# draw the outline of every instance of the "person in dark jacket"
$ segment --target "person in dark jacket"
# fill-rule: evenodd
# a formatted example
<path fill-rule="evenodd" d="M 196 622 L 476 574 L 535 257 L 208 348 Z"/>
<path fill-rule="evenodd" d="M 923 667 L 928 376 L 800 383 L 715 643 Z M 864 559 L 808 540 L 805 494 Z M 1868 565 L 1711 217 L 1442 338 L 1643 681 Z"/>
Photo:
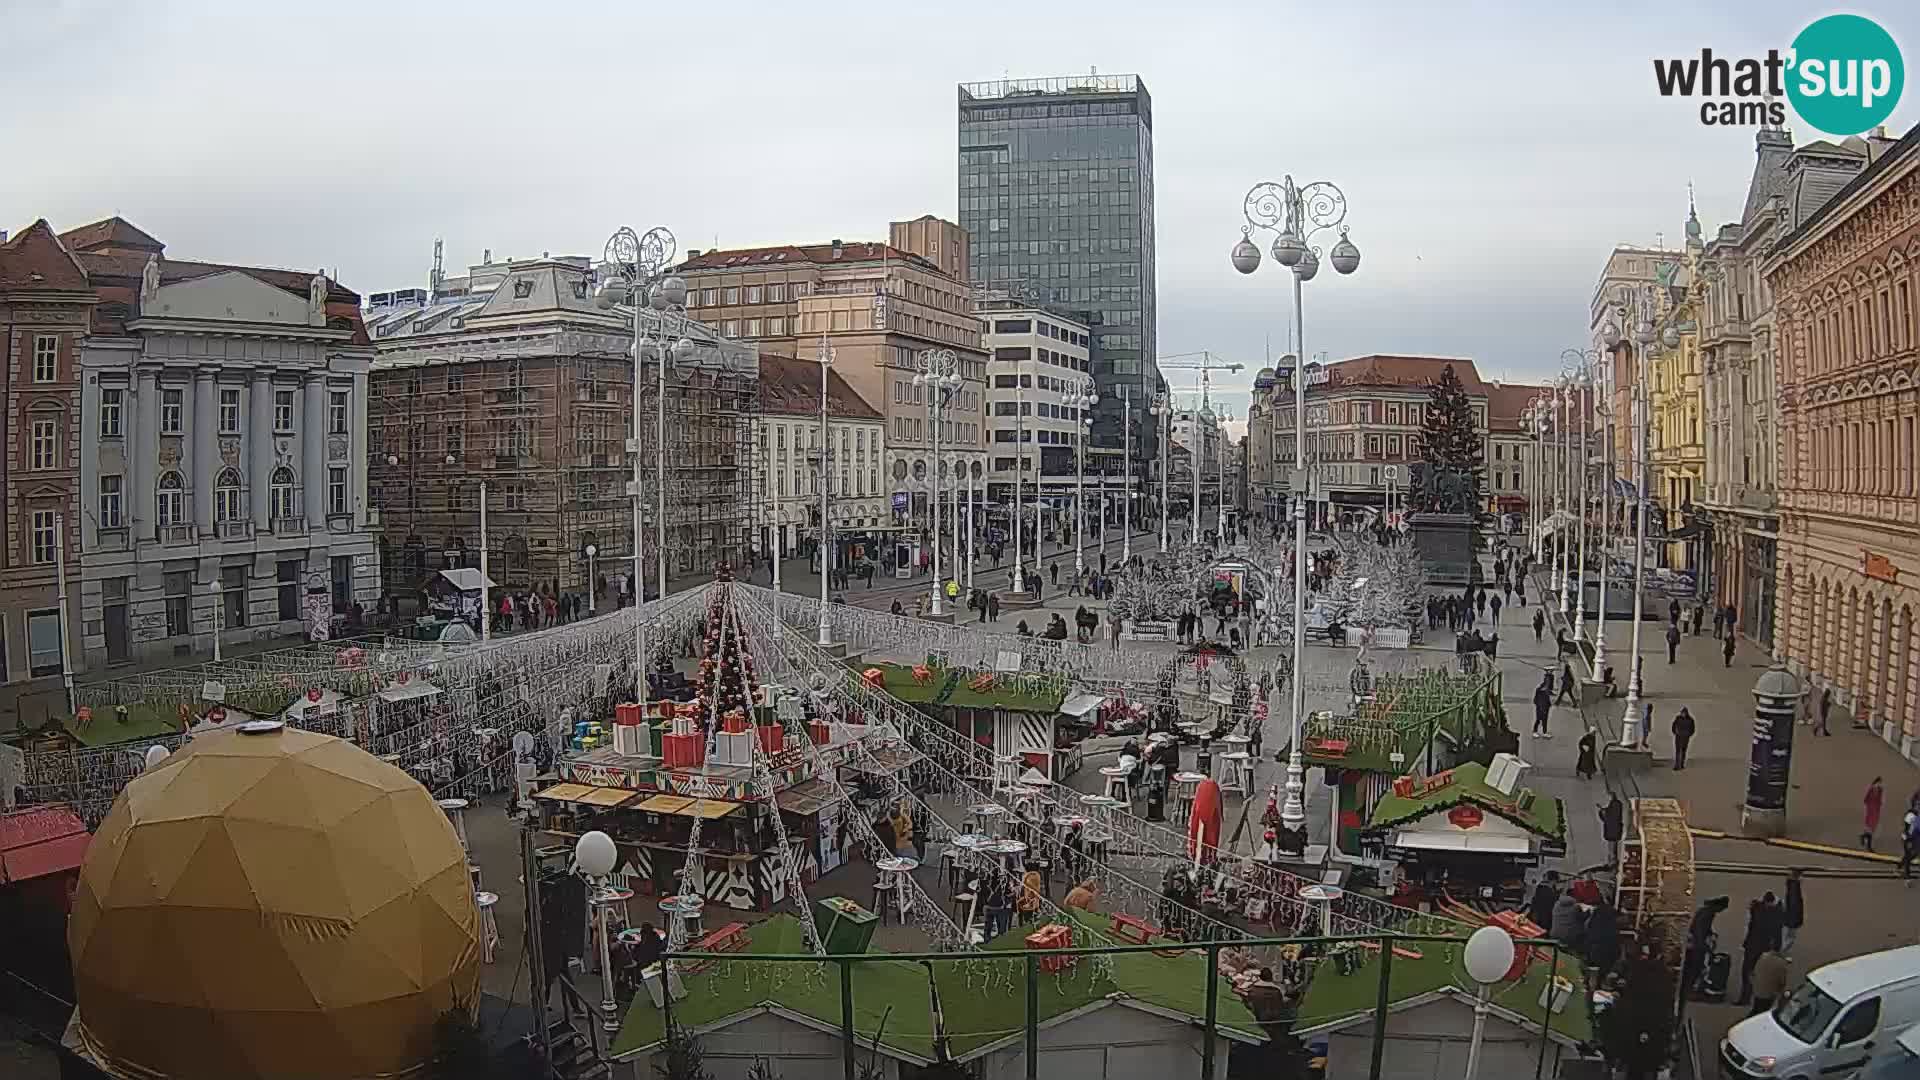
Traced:
<path fill-rule="evenodd" d="M 1683 1000 L 1696 986 L 1707 961 L 1716 917 L 1729 907 L 1730 897 L 1720 896 L 1706 900 L 1696 910 L 1691 921 L 1683 965 L 1681 993 Z"/>
<path fill-rule="evenodd" d="M 1805 918 L 1805 904 L 1802 886 L 1802 870 L 1793 867 L 1789 872 L 1784 888 L 1784 897 L 1781 914 L 1782 926 L 1780 956 L 1791 961 L 1793 948 Z"/>
<path fill-rule="evenodd" d="M 1547 869 L 1536 886 L 1528 906 L 1528 919 L 1544 930 L 1551 926 L 1554 909 L 1559 897 L 1557 883 L 1559 879 L 1556 871 Z"/>
<path fill-rule="evenodd" d="M 1596 979 L 1603 980 L 1617 963 L 1620 951 L 1620 942 L 1617 912 L 1604 896 L 1586 917 L 1586 964 L 1597 973 Z"/>
<path fill-rule="evenodd" d="M 1670 622 L 1665 634 L 1670 666 L 1676 662 L 1677 648 L 1681 637 L 1678 622 Z"/>
<path fill-rule="evenodd" d="M 1543 610 L 1536 609 L 1532 622 L 1533 629 L 1537 642 L 1542 640 L 1545 621 Z"/>
<path fill-rule="evenodd" d="M 1599 809 L 1599 818 L 1603 828 L 1603 837 L 1609 846 L 1611 859 L 1611 850 L 1619 841 L 1623 833 L 1624 821 L 1624 805 L 1618 794 L 1611 794 L 1610 801 Z"/>
<path fill-rule="evenodd" d="M 1562 680 L 1556 702 L 1563 697 L 1570 704 L 1578 708 L 1579 700 L 1575 693 L 1576 681 L 1569 662 L 1562 665 Z"/>
<path fill-rule="evenodd" d="M 1576 773 L 1584 780 L 1591 781 L 1597 771 L 1597 736 L 1594 729 L 1588 728 L 1579 739 L 1576 766 Z"/>
<path fill-rule="evenodd" d="M 1687 709 L 1683 707 L 1676 714 L 1671 725 L 1674 742 L 1673 755 L 1673 768 L 1677 771 L 1684 770 L 1686 766 L 1687 749 L 1696 729 L 1695 722 Z"/>
<path fill-rule="evenodd" d="M 1772 892 L 1768 891 L 1761 898 L 1750 903 L 1747 925 L 1742 941 L 1741 990 L 1736 1005 L 1746 1006 L 1751 1002 L 1753 971 L 1756 963 L 1764 952 L 1778 950 L 1781 942 L 1782 916 L 1780 906 Z"/>
<path fill-rule="evenodd" d="M 1556 900 L 1549 925 L 1549 936 L 1568 948 L 1579 949 L 1584 945 L 1584 919 L 1578 902 L 1569 890 Z"/>
<path fill-rule="evenodd" d="M 1730 668 L 1735 651 L 1735 636 L 1730 634 L 1723 639 L 1723 655 L 1724 667 Z"/>
<path fill-rule="evenodd" d="M 1541 737 L 1550 737 L 1548 725 L 1551 709 L 1554 703 L 1553 682 L 1552 673 L 1543 673 L 1543 678 L 1533 695 L 1535 718 L 1532 734 Z"/>
<path fill-rule="evenodd" d="M 872 828 L 885 852 L 890 855 L 897 850 L 897 836 L 891 819 L 884 813 L 876 817 L 872 824 Z"/>

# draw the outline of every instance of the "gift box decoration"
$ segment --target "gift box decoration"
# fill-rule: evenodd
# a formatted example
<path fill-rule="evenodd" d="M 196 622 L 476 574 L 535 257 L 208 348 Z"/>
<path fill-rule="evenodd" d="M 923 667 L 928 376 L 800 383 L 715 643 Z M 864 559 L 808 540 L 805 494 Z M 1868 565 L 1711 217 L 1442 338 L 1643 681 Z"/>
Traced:
<path fill-rule="evenodd" d="M 784 749 L 784 728 L 778 724 L 757 726 L 760 746 L 763 752 L 770 755 L 778 753 Z"/>
<path fill-rule="evenodd" d="M 831 729 L 828 723 L 816 720 L 808 723 L 807 728 L 810 740 L 815 746 L 824 746 L 831 744 Z"/>
<path fill-rule="evenodd" d="M 747 718 L 743 710 L 736 709 L 731 711 L 723 718 L 722 731 L 731 734 L 741 733 L 748 730 Z"/>
<path fill-rule="evenodd" d="M 757 733 L 750 729 L 744 729 L 738 732 L 722 732 L 716 735 L 713 764 L 735 766 L 751 766 L 758 739 Z"/>
<path fill-rule="evenodd" d="M 1049 923 L 1026 936 L 1025 941 L 1028 948 L 1037 951 L 1070 949 L 1073 943 L 1071 926 Z M 1038 965 L 1041 972 L 1058 973 L 1074 966 L 1077 957 L 1066 953 L 1042 957 Z"/>
<path fill-rule="evenodd" d="M 683 733 L 675 733 L 664 736 L 662 755 L 666 766 L 670 768 L 696 768 L 703 762 L 705 754 L 705 740 L 699 735 Z"/>
<path fill-rule="evenodd" d="M 628 723 L 618 719 L 613 729 L 613 747 L 616 753 L 627 756 L 650 756 L 652 752 L 651 728 L 641 723 Z M 638 717 L 637 706 L 634 710 L 634 716 Z M 620 706 L 623 710 L 629 706 Z"/>
<path fill-rule="evenodd" d="M 620 726 L 630 726 L 642 724 L 643 720 L 642 712 L 638 703 L 621 703 L 615 707 L 615 725 Z"/>

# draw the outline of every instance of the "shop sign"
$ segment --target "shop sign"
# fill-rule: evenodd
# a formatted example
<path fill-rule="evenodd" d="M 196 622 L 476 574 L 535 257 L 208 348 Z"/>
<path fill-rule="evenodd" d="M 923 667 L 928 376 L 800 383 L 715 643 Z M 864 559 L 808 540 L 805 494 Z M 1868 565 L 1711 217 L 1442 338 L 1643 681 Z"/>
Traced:
<path fill-rule="evenodd" d="M 1454 827 L 1464 830 L 1476 828 L 1484 823 L 1484 813 L 1479 807 L 1469 804 L 1462 804 L 1451 809 L 1447 815 L 1447 819 Z"/>

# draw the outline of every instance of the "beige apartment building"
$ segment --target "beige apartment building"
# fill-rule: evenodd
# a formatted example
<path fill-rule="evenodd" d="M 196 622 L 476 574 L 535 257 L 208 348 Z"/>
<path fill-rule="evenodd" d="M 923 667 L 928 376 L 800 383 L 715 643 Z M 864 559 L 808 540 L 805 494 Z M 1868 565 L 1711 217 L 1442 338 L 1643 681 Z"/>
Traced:
<path fill-rule="evenodd" d="M 956 245 L 965 252 L 965 234 L 956 226 L 926 218 L 896 225 L 894 235 L 927 248 L 925 256 L 890 244 L 860 241 L 690 252 L 679 270 L 689 282 L 688 313 L 730 337 L 754 343 L 767 352 L 817 360 L 823 348 L 830 351 L 835 373 L 885 421 L 884 484 L 895 530 L 924 522 L 938 469 L 941 507 L 964 503 L 956 477 L 971 479 L 978 499 L 986 472 L 987 363 L 980 320 L 974 316 L 967 283 L 941 267 Z M 944 404 L 937 433 L 926 387 L 913 384 L 926 352 L 950 349 L 963 382 Z"/>

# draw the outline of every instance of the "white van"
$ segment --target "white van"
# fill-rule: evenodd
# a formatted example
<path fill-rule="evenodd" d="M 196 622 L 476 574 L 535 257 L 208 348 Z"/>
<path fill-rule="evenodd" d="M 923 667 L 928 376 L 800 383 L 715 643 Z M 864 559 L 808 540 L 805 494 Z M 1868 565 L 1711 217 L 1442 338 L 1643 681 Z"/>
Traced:
<path fill-rule="evenodd" d="M 1768 1013 L 1745 1019 L 1731 1028 L 1720 1047 L 1721 1070 L 1725 1077 L 1800 1080 L 1852 1075 L 1909 1028 L 1920 1022 L 1920 946 L 1910 946 L 1850 958 L 1815 969 Z"/>
<path fill-rule="evenodd" d="M 1867 1067 L 1857 1074 L 1854 1080 L 1920 1080 L 1920 1023 L 1903 1032 L 1884 1049 L 1876 1052 Z"/>

